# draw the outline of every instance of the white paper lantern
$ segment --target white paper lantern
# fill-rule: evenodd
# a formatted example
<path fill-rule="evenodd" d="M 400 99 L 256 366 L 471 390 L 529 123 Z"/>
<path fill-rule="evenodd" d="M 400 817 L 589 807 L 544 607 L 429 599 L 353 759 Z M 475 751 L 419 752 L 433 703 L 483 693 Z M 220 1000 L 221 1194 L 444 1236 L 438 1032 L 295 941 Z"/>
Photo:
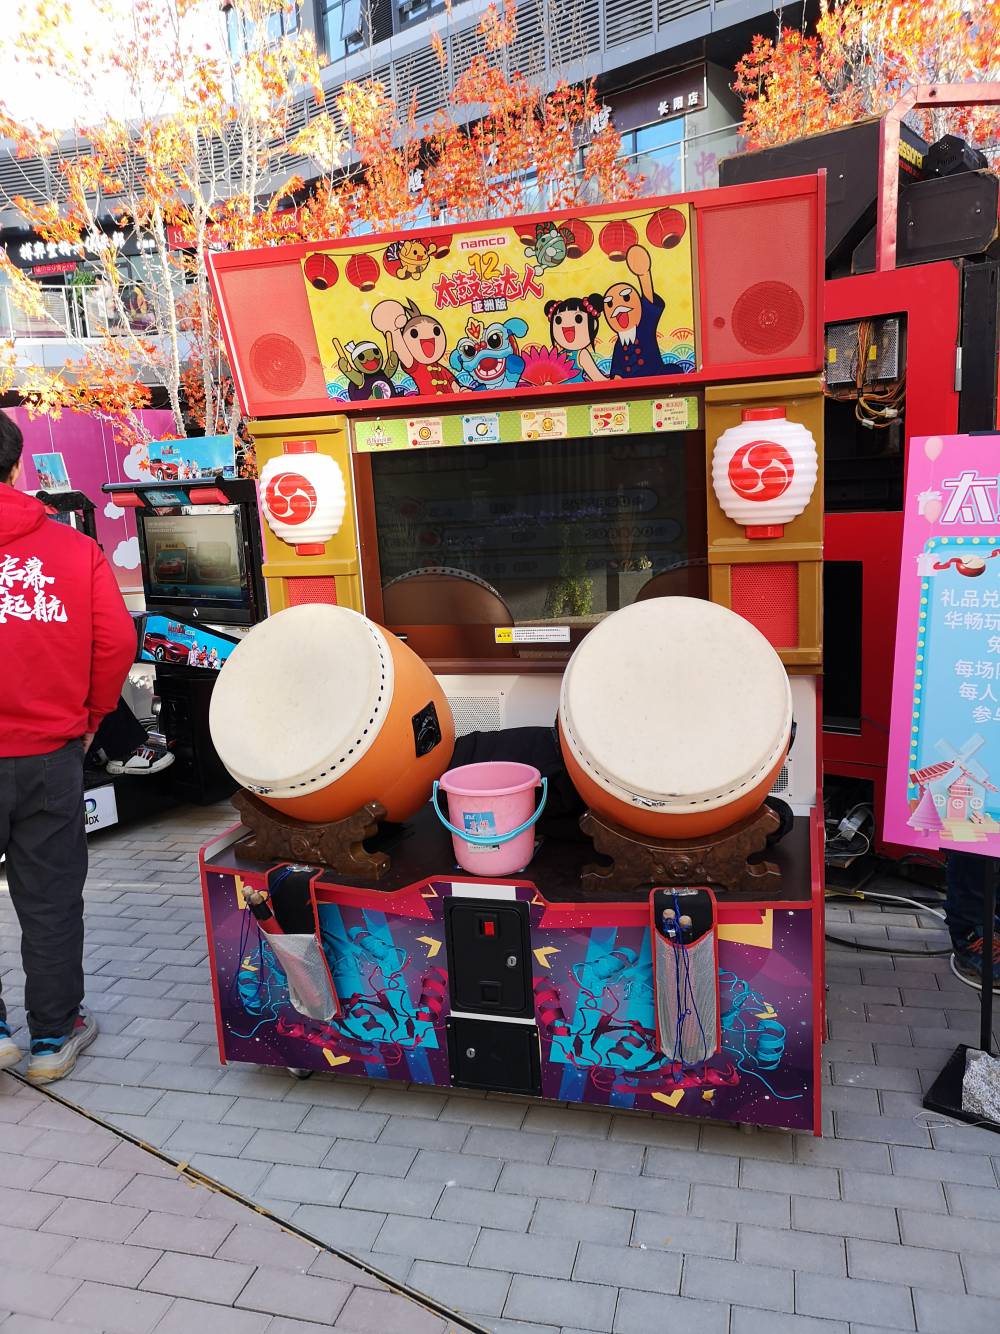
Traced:
<path fill-rule="evenodd" d="M 713 454 L 713 487 L 721 508 L 730 519 L 744 527 L 748 538 L 781 538 L 785 526 L 803 512 L 811 499 L 818 477 L 818 456 L 814 438 L 805 426 L 788 421 L 784 407 L 744 408 L 740 424 L 725 431 L 718 439 Z"/>
<path fill-rule="evenodd" d="M 285 442 L 283 454 L 269 461 L 262 470 L 259 481 L 261 507 L 268 525 L 278 538 L 292 546 L 299 556 L 323 554 L 325 543 L 341 529 L 347 498 L 343 476 L 336 460 L 319 452 L 315 440 L 298 440 Z"/>

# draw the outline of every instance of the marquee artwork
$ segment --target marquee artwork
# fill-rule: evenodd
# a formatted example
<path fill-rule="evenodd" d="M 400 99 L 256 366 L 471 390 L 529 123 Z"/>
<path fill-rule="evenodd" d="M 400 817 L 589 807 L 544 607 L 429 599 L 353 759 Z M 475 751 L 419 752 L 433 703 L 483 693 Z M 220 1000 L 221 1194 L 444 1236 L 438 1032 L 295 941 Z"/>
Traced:
<path fill-rule="evenodd" d="M 691 211 L 687 203 L 644 202 L 643 206 L 486 223 L 450 232 L 440 227 L 391 239 L 333 245 L 306 252 L 300 265 L 330 398 L 358 405 L 400 398 L 435 400 L 445 396 L 534 390 L 561 385 L 569 390 L 610 381 L 660 382 L 695 371 L 698 360 L 694 323 Z"/>

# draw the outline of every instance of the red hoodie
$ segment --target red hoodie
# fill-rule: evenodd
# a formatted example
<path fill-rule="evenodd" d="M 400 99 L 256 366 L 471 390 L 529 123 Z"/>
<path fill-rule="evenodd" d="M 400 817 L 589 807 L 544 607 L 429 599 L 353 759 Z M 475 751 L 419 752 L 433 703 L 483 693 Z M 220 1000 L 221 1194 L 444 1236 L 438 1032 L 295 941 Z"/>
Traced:
<path fill-rule="evenodd" d="M 41 501 L 0 483 L 0 757 L 46 754 L 96 729 L 103 716 L 114 709 L 136 651 L 136 631 L 113 574 L 97 544 L 71 527 L 52 521 Z"/>

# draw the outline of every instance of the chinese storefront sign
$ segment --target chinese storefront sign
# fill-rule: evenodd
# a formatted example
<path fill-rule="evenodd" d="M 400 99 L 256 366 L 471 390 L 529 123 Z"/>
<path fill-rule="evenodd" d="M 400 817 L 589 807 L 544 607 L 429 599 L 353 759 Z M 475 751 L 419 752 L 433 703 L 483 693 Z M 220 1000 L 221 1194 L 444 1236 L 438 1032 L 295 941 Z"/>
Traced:
<path fill-rule="evenodd" d="M 391 240 L 365 238 L 310 251 L 302 260 L 303 279 L 330 398 L 355 405 L 382 406 L 394 398 L 435 400 L 445 396 L 474 402 L 477 394 L 559 388 L 576 391 L 612 380 L 665 384 L 696 369 L 690 205 L 660 200 L 629 206 L 492 222 L 453 232 L 438 228 Z"/>
<path fill-rule="evenodd" d="M 885 831 L 889 841 L 920 848 L 956 848 L 995 856 L 1000 854 L 1000 559 L 1000 464 L 1000 435 L 917 438 L 910 443 L 895 663 Z"/>

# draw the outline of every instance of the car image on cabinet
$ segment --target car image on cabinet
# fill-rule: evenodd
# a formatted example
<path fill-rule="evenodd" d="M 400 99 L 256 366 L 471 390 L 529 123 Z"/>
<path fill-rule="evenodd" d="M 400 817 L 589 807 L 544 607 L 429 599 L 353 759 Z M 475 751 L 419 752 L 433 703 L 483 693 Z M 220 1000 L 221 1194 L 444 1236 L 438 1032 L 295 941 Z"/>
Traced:
<path fill-rule="evenodd" d="M 147 631 L 143 638 L 143 651 L 148 654 L 157 662 L 178 663 L 187 663 L 190 649 L 189 643 L 169 638 L 167 634 L 155 631 Z M 170 625 L 169 630 L 174 632 L 174 627 Z"/>

